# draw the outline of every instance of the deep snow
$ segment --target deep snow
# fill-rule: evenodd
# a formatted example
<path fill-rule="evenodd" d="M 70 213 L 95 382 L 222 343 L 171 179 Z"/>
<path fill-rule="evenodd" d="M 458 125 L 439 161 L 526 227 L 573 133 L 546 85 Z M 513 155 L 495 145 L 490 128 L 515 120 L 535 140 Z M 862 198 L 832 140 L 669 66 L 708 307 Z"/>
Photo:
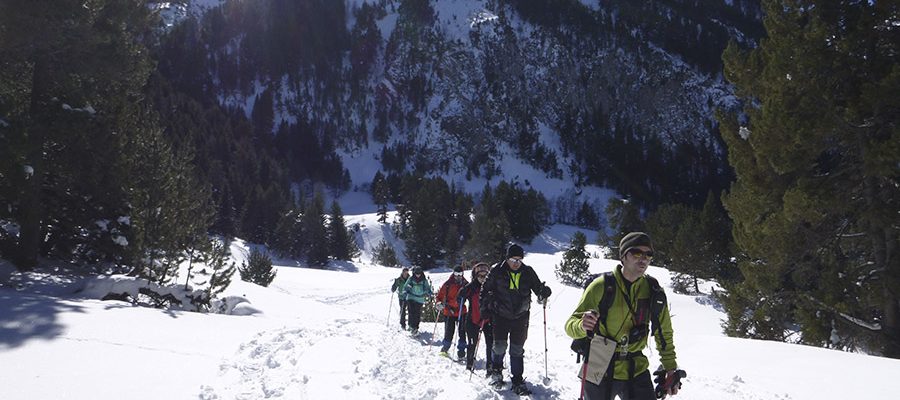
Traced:
<path fill-rule="evenodd" d="M 424 322 L 419 339 L 399 330 L 397 308 L 389 286 L 399 270 L 372 265 L 369 246 L 357 262 L 335 264 L 326 270 L 311 269 L 280 259 L 276 279 L 268 289 L 236 280 L 225 294 L 245 296 L 260 313 L 248 317 L 139 308 L 123 302 L 87 299 L 74 292 L 83 284 L 63 268 L 46 266 L 31 274 L 10 273 L 8 263 L 0 267 L 7 272 L 0 275 L 0 399 L 264 399 L 489 399 L 516 398 L 508 390 L 498 394 L 486 385 L 480 368 L 471 379 L 462 366 L 437 355 L 439 338 L 432 338 L 433 324 Z M 780 343 L 731 338 L 722 335 L 720 325 L 724 316 L 706 296 L 677 295 L 668 290 L 679 366 L 688 372 L 682 391 L 675 399 L 712 400 L 816 399 L 822 400 L 891 398 L 900 391 L 900 360 Z M 527 246 L 525 259 L 555 291 L 547 306 L 548 373 L 545 378 L 543 309 L 534 302 L 526 350 L 525 377 L 534 391 L 532 398 L 576 398 L 579 387 L 573 353 L 562 327 L 580 297 L 581 289 L 559 285 L 553 270 L 576 228 L 556 225 Z M 348 224 L 360 223 L 364 228 L 357 240 L 375 245 L 382 237 L 395 244 L 390 229 L 377 223 L 375 214 L 347 215 Z M 249 245 L 238 240 L 232 244 L 233 256 L 240 262 L 246 255 Z M 672 278 L 666 270 L 651 267 L 650 272 L 668 289 Z M 612 269 L 616 261 L 591 259 L 594 272 Z M 436 286 L 442 284 L 450 274 L 445 270 L 429 274 Z M 659 365 L 654 349 L 650 365 Z M 600 248 L 589 246 L 589 252 L 600 255 Z M 476 364 L 482 369 L 482 354 Z"/>

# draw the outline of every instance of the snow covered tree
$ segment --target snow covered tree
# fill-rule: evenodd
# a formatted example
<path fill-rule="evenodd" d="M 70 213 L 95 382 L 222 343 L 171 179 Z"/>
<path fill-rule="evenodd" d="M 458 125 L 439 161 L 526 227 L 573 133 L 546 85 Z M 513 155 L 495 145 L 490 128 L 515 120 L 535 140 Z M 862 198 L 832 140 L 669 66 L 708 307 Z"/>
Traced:
<path fill-rule="evenodd" d="M 238 269 L 240 276 L 243 281 L 251 282 L 266 287 L 274 280 L 276 273 L 272 266 L 272 261 L 268 254 L 266 254 L 254 248 L 251 252 L 249 257 Z"/>
<path fill-rule="evenodd" d="M 564 252 L 562 262 L 556 266 L 556 276 L 564 283 L 572 285 L 576 285 L 580 287 L 589 276 L 589 265 L 588 261 L 589 257 L 585 249 L 587 242 L 585 234 L 578 230 L 573 236 L 572 240 L 568 249 Z"/>

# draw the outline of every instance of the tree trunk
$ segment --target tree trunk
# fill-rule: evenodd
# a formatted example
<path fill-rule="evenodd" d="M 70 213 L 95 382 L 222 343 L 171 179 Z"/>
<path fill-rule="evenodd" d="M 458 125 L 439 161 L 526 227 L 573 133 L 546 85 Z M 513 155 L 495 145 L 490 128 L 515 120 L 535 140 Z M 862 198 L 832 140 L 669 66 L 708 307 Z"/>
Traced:
<path fill-rule="evenodd" d="M 44 174 L 43 146 L 46 134 L 45 120 L 51 96 L 51 73 L 49 67 L 49 61 L 43 56 L 37 54 L 34 58 L 30 107 L 25 128 L 27 151 L 25 162 L 22 173 L 27 174 L 21 194 L 21 221 L 20 236 L 17 251 L 14 258 L 17 268 L 21 270 L 29 270 L 36 267 L 40 250 L 41 236 L 41 221 L 43 217 L 42 178 Z M 30 172 L 24 169 L 30 167 Z"/>
<path fill-rule="evenodd" d="M 883 332 L 885 339 L 883 352 L 885 357 L 900 358 L 900 289 L 897 285 L 900 281 L 900 266 L 895 255 L 897 238 L 891 226 L 887 226 L 875 240 L 876 264 L 885 267 L 885 277 L 883 289 L 884 295 L 884 303 Z"/>

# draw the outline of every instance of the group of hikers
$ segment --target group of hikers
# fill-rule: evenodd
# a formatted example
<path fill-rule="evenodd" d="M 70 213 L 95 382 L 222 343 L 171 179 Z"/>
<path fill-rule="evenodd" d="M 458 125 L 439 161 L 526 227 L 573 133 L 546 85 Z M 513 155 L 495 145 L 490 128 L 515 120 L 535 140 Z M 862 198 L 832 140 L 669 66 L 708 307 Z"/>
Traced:
<path fill-rule="evenodd" d="M 573 339 L 572 348 L 583 360 L 578 375 L 581 379 L 581 398 L 590 400 L 603 399 L 651 400 L 677 394 L 684 372 L 677 368 L 671 321 L 665 294 L 655 279 L 645 274 L 653 255 L 653 246 L 649 236 L 641 232 L 632 232 L 623 237 L 619 247 L 620 263 L 613 271 L 591 277 L 576 308 L 565 324 L 565 332 Z M 486 376 L 495 388 L 503 387 L 504 359 L 508 349 L 511 390 L 518 395 L 527 395 L 531 393 L 524 380 L 524 346 L 528 333 L 532 293 L 536 296 L 539 304 L 545 304 L 553 292 L 538 276 L 532 267 L 524 263 L 524 249 L 514 243 L 507 248 L 505 259 L 492 266 L 480 261 L 471 268 L 470 281 L 466 279 L 464 267 L 456 267 L 451 276 L 435 294 L 421 267 L 403 268 L 400 276 L 394 280 L 391 290 L 398 293 L 400 309 L 400 326 L 418 335 L 423 306 L 432 295 L 436 310 L 444 316 L 444 333 L 440 354 L 448 357 L 455 334 L 458 339 L 456 346 L 457 360 L 464 360 L 467 369 L 473 372 L 480 335 L 484 337 L 485 365 Z M 662 365 L 656 373 L 656 388 L 651 381 L 648 359 L 642 353 L 652 332 Z"/>

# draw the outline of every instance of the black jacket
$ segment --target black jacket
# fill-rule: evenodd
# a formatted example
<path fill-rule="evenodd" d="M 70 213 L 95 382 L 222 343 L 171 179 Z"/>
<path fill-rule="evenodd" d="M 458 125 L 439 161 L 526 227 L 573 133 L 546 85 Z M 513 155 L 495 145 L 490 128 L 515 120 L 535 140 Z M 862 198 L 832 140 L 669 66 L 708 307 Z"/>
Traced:
<path fill-rule="evenodd" d="M 481 313 L 511 319 L 515 319 L 529 313 L 531 302 L 531 293 L 538 295 L 543 291 L 543 285 L 533 268 L 523 263 L 516 272 L 520 274 L 517 286 L 512 278 L 514 273 L 509 267 L 505 259 L 494 266 L 489 273 L 481 290 Z"/>

